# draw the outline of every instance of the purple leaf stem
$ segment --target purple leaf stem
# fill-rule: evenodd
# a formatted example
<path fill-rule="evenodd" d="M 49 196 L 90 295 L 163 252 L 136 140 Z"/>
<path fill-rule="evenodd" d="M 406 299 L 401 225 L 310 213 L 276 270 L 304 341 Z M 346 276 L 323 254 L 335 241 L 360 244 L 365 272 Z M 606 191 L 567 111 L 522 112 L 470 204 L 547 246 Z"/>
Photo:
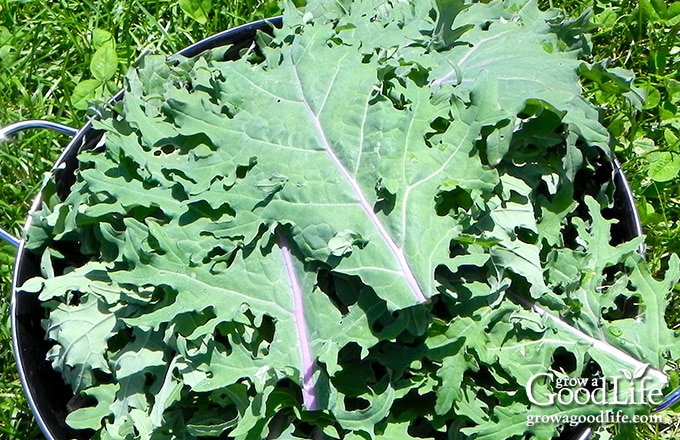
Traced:
<path fill-rule="evenodd" d="M 281 250 L 293 297 L 294 311 L 294 317 L 302 363 L 302 389 L 303 403 L 306 408 L 311 411 L 318 409 L 316 396 L 313 381 L 313 376 L 315 368 L 311 347 L 305 314 L 302 288 L 299 282 L 295 269 L 292 256 L 288 242 L 283 233 L 277 231 L 278 246 Z"/>

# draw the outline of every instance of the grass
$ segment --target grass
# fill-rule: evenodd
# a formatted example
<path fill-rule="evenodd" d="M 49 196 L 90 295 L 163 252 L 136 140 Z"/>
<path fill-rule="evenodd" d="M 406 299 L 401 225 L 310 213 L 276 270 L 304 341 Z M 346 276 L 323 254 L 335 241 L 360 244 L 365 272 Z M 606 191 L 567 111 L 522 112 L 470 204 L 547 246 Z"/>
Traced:
<path fill-rule="evenodd" d="M 60 0 L 47 2 L 0 0 L 0 125 L 22 120 L 46 118 L 80 128 L 86 116 L 80 97 L 107 97 L 118 89 L 123 74 L 140 53 L 148 51 L 174 52 L 194 41 L 239 24 L 276 14 L 275 0 L 213 0 L 205 14 L 186 5 L 209 5 L 211 1 L 131 0 Z M 594 59 L 610 59 L 612 65 L 632 70 L 637 76 L 636 85 L 646 91 L 649 101 L 638 111 L 612 90 L 592 84 L 586 85 L 590 98 L 604 109 L 604 120 L 617 139 L 616 152 L 623 161 L 626 175 L 635 193 L 646 234 L 650 262 L 656 270 L 663 271 L 669 252 L 680 252 L 680 144 L 680 36 L 680 4 L 654 0 L 541 0 L 543 6 L 562 7 L 575 16 L 592 7 L 593 21 L 600 26 L 594 32 Z M 18 142 L 0 144 L 0 226 L 18 234 L 31 202 L 41 183 L 43 172 L 48 170 L 68 140 L 64 136 L 40 131 L 25 133 Z M 0 243 L 0 425 L 0 439 L 27 440 L 41 437 L 26 404 L 14 365 L 8 320 L 13 248 Z M 621 438 L 674 439 L 680 430 L 676 418 L 663 425 L 640 425 L 632 432 L 620 433 Z M 680 290 L 676 290 L 665 318 L 675 329 L 680 328 Z M 113 48 L 95 66 L 92 61 L 101 48 L 108 44 Z"/>

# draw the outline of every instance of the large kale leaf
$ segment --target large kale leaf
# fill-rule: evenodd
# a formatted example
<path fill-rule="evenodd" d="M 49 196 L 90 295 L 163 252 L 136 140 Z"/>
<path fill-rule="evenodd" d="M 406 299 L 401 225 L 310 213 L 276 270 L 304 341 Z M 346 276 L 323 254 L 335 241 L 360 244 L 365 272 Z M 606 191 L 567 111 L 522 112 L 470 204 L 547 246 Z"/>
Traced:
<path fill-rule="evenodd" d="M 47 357 L 73 388 L 97 403 L 71 412 L 66 421 L 76 429 L 95 429 L 99 439 L 205 438 L 227 435 L 236 439 L 293 438 L 375 439 L 465 437 L 483 439 L 550 438 L 563 428 L 557 424 L 527 425 L 527 414 L 592 415 L 603 408 L 588 406 L 539 407 L 531 403 L 525 389 L 534 374 L 611 377 L 625 373 L 663 386 L 665 361 L 680 356 L 676 337 L 663 321 L 667 293 L 679 278 L 678 258 L 671 258 L 666 280 L 654 281 L 639 252 L 641 239 L 626 241 L 615 237 L 615 221 L 605 214 L 614 207 L 609 135 L 598 121 L 598 112 L 582 97 L 579 74 L 587 71 L 587 17 L 569 21 L 556 10 L 542 11 L 530 0 L 478 2 L 348 1 L 315 0 L 300 10 L 287 3 L 282 28 L 262 36 L 236 60 L 223 60 L 221 49 L 190 59 L 147 56 L 128 74 L 123 101 L 102 109 L 94 125 L 104 133 L 102 146 L 80 154 L 76 182 L 62 201 L 49 182 L 28 234 L 27 246 L 41 258 L 42 275 L 25 283 L 23 292 L 39 294 L 49 314 L 45 322 L 47 337 L 55 343 Z M 626 412 L 646 411 L 642 405 L 627 405 Z"/>

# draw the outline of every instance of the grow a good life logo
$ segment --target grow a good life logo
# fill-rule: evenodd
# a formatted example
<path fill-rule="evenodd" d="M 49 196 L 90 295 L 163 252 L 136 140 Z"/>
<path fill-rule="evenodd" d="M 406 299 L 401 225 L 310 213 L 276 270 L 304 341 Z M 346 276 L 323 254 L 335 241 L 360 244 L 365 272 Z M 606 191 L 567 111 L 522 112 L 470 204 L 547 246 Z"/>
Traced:
<path fill-rule="evenodd" d="M 531 426 L 536 423 L 558 423 L 574 425 L 578 423 L 590 422 L 605 423 L 637 423 L 641 421 L 640 416 L 631 417 L 621 412 L 620 407 L 639 405 L 646 406 L 656 406 L 662 403 L 663 399 L 662 385 L 651 375 L 646 374 L 646 367 L 631 374 L 628 370 L 620 370 L 621 374 L 607 377 L 595 377 L 591 378 L 558 376 L 552 373 L 538 373 L 531 376 L 526 385 L 526 391 L 528 398 L 533 405 L 540 408 L 553 407 L 565 408 L 586 407 L 599 407 L 600 411 L 598 416 L 566 416 L 563 420 L 557 416 L 547 416 L 527 415 L 527 425 Z M 616 411 L 611 411 L 612 408 L 620 408 Z M 659 417 L 653 415 L 641 417 Z"/>
<path fill-rule="evenodd" d="M 557 377 L 552 373 L 538 373 L 532 376 L 527 383 L 526 388 L 527 395 L 531 403 L 540 407 L 553 406 L 557 404 L 564 406 L 581 405 L 579 406 L 592 405 L 604 406 L 621 405 L 659 405 L 663 399 L 663 393 L 655 379 L 645 374 L 645 370 L 632 374 L 625 370 L 620 370 L 622 374 L 617 376 L 588 378 L 578 377 Z M 550 386 L 551 391 L 537 390 L 536 385 L 539 381 L 547 382 Z"/>

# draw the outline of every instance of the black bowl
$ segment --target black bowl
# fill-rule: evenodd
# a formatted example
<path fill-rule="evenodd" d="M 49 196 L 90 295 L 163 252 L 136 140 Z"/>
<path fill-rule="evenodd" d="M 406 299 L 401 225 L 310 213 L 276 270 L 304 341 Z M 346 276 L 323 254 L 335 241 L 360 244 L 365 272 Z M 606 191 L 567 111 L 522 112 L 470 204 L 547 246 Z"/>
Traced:
<path fill-rule="evenodd" d="M 41 325 L 44 312 L 36 295 L 18 294 L 17 288 L 30 278 L 40 274 L 38 257 L 26 250 L 23 241 L 18 250 L 14 268 L 11 316 L 14 352 L 20 376 L 29 405 L 41 429 L 48 440 L 86 439 L 92 437 L 92 432 L 74 431 L 64 423 L 71 402 L 74 397 L 72 390 L 46 360 L 46 355 L 51 345 L 45 338 L 45 333 Z M 596 175 L 602 182 L 613 181 L 615 186 L 615 201 L 613 210 L 608 215 L 619 220 L 612 231 L 614 240 L 621 242 L 642 235 L 642 229 L 631 190 L 618 163 L 615 161 L 603 164 Z M 281 27 L 281 17 L 271 19 L 254 22 L 217 34 L 184 49 L 178 55 L 192 57 L 219 47 L 230 46 L 225 53 L 225 59 L 237 59 L 241 50 L 252 45 L 258 31 L 271 32 L 274 27 Z M 77 154 L 81 151 L 95 147 L 101 139 L 103 133 L 93 128 L 91 119 L 78 132 L 55 163 L 53 170 L 58 192 L 64 198 L 75 181 L 75 171 L 78 165 Z M 585 426 L 565 429 L 561 438 L 584 439 L 589 436 L 589 428 Z M 40 207 L 42 194 L 38 194 L 30 211 L 31 215 Z M 122 90 L 108 102 L 112 104 L 123 98 Z M 30 213 L 25 228 L 30 227 L 31 217 Z"/>

